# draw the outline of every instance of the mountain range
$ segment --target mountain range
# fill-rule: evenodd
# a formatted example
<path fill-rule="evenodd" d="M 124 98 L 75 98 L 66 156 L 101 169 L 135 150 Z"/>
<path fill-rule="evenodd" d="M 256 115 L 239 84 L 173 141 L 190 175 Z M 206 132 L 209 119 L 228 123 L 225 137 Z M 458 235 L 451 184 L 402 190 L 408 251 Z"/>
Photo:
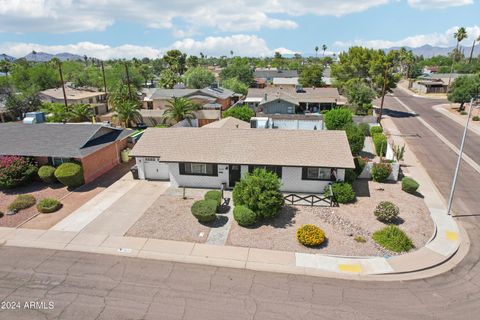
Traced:
<path fill-rule="evenodd" d="M 405 49 L 412 51 L 414 55 L 420 56 L 424 56 L 425 58 L 429 58 L 438 55 L 446 56 L 453 51 L 456 47 L 439 47 L 428 45 L 424 45 L 420 47 L 405 47 Z M 470 55 L 472 47 L 470 46 L 460 46 L 460 51 L 462 51 L 467 59 Z M 480 54 L 480 44 L 475 46 L 473 57 L 478 57 Z M 393 48 L 384 49 L 387 51 L 400 49 L 402 47 L 391 47 Z"/>

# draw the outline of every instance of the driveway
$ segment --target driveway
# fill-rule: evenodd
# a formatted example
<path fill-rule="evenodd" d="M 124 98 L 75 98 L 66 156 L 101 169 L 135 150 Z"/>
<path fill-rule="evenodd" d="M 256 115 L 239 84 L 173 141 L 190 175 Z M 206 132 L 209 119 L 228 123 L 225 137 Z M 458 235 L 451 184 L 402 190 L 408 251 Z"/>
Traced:
<path fill-rule="evenodd" d="M 52 228 L 54 230 L 80 232 L 95 234 L 102 234 L 123 236 L 128 230 L 144 213 L 165 190 L 170 186 L 170 182 L 161 182 L 134 180 L 128 175 L 111 186 L 99 194 Z"/>

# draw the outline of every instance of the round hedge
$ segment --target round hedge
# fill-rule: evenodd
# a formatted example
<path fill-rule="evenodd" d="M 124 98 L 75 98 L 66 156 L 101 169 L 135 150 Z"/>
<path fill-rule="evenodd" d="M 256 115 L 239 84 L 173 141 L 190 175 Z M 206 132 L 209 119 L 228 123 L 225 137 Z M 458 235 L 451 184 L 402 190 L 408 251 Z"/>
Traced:
<path fill-rule="evenodd" d="M 408 193 L 413 194 L 416 192 L 419 187 L 419 183 L 413 179 L 408 177 L 404 177 L 402 180 L 402 190 Z"/>
<path fill-rule="evenodd" d="M 52 184 L 56 182 L 57 182 L 57 179 L 55 177 L 55 172 L 56 168 L 52 166 L 47 165 L 43 165 L 38 171 L 38 175 L 41 180 L 48 184 Z"/>
<path fill-rule="evenodd" d="M 344 182 L 336 182 L 331 185 L 334 200 L 338 203 L 342 204 L 351 203 L 355 201 L 356 194 L 355 193 L 351 184 Z M 329 195 L 329 188 L 328 185 L 325 189 L 325 195 Z"/>
<path fill-rule="evenodd" d="M 371 128 L 370 126 L 369 132 L 370 130 L 370 134 L 373 138 L 374 135 L 379 133 L 383 133 L 383 128 L 380 126 L 372 126 Z"/>
<path fill-rule="evenodd" d="M 66 186 L 72 188 L 78 187 L 84 184 L 83 174 L 83 170 L 80 164 L 74 163 L 63 163 L 55 170 L 55 174 L 56 179 Z"/>
<path fill-rule="evenodd" d="M 40 201 L 37 205 L 37 210 L 42 213 L 51 213 L 59 210 L 62 206 L 61 202 L 55 199 L 47 198 L 45 198 Z"/>
<path fill-rule="evenodd" d="M 376 216 L 377 220 L 387 223 L 389 223 L 394 222 L 399 214 L 399 209 L 394 203 L 387 201 L 383 201 L 379 203 L 374 211 L 374 215 Z"/>
<path fill-rule="evenodd" d="M 217 202 L 217 211 L 221 204 L 221 202 L 222 196 L 221 191 L 216 190 L 207 191 L 204 197 L 205 200 L 213 200 Z"/>
<path fill-rule="evenodd" d="M 392 172 L 392 168 L 390 164 L 388 163 L 375 163 L 372 168 L 371 170 L 371 174 L 374 181 L 379 182 L 385 182 L 388 178 Z"/>
<path fill-rule="evenodd" d="M 257 218 L 256 214 L 251 210 L 248 208 L 244 206 L 239 205 L 234 207 L 233 214 L 235 221 L 241 226 L 247 227 L 252 225 L 256 222 Z"/>
<path fill-rule="evenodd" d="M 325 235 L 324 231 L 315 225 L 311 224 L 306 224 L 297 229 L 296 234 L 297 240 L 302 244 L 309 247 L 319 246 L 323 243 L 325 239 Z"/>
<path fill-rule="evenodd" d="M 18 195 L 12 203 L 8 206 L 8 210 L 12 212 L 17 212 L 21 210 L 26 209 L 33 206 L 36 202 L 36 198 L 33 195 L 27 194 L 23 195 Z"/>
<path fill-rule="evenodd" d="M 193 215 L 200 222 L 205 223 L 214 221 L 216 219 L 217 203 L 215 200 L 200 200 L 195 202 L 194 202 L 191 208 L 191 211 Z"/>

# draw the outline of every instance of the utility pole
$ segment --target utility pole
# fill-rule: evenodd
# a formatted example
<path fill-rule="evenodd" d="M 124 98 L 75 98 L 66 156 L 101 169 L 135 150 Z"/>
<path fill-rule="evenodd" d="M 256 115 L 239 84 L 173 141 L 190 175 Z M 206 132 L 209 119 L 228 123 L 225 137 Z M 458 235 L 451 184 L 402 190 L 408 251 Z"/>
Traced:
<path fill-rule="evenodd" d="M 106 79 L 105 75 L 104 64 L 103 60 L 101 60 L 101 67 L 103 79 L 104 87 L 104 89 L 106 101 L 107 110 L 106 110 L 108 113 L 108 97 L 107 86 Z"/>
<path fill-rule="evenodd" d="M 62 69 L 61 65 L 61 61 L 58 61 L 58 65 L 59 71 L 62 87 L 63 94 L 64 98 L 65 110 L 68 111 L 68 105 L 66 93 L 64 81 Z"/>
<path fill-rule="evenodd" d="M 377 119 L 377 122 L 380 124 L 383 112 L 384 100 L 386 92 L 387 80 L 388 67 L 386 65 L 385 69 L 383 83 L 382 94 L 380 110 L 379 115 Z"/>
<path fill-rule="evenodd" d="M 132 98 L 133 100 L 132 95 L 130 83 L 130 80 L 128 66 L 127 62 L 125 62 L 125 66 L 127 81 L 129 96 L 129 97 L 132 101 Z"/>

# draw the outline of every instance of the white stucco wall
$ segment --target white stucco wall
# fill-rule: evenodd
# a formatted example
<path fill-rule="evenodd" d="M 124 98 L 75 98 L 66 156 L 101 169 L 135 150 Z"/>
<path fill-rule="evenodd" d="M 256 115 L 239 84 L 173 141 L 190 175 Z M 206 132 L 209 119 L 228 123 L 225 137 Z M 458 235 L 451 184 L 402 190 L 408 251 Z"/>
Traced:
<path fill-rule="evenodd" d="M 393 162 L 392 164 L 391 162 L 392 172 L 390 175 L 387 179 L 389 181 L 398 181 L 398 177 L 399 173 L 400 165 L 398 162 Z M 371 172 L 374 162 L 368 162 L 362 172 L 359 176 L 358 178 L 367 179 L 371 179 L 372 177 Z"/>
<path fill-rule="evenodd" d="M 213 188 L 217 189 L 221 187 L 222 183 L 228 183 L 228 170 L 224 169 L 228 166 L 226 165 L 218 165 L 218 176 L 208 176 L 186 175 L 179 175 L 179 167 L 178 163 L 169 163 L 170 177 L 171 186 L 180 187 L 209 188 Z"/>
<path fill-rule="evenodd" d="M 282 172 L 282 185 L 281 190 L 285 192 L 317 193 L 322 193 L 327 185 L 331 183 L 331 181 L 306 180 L 302 180 L 302 167 L 283 167 Z M 343 180 L 345 175 L 345 169 L 337 169 L 337 180 Z"/>
<path fill-rule="evenodd" d="M 143 180 L 147 179 L 145 177 L 144 162 L 144 158 L 140 157 L 136 157 L 135 159 L 138 170 L 139 179 Z"/>

